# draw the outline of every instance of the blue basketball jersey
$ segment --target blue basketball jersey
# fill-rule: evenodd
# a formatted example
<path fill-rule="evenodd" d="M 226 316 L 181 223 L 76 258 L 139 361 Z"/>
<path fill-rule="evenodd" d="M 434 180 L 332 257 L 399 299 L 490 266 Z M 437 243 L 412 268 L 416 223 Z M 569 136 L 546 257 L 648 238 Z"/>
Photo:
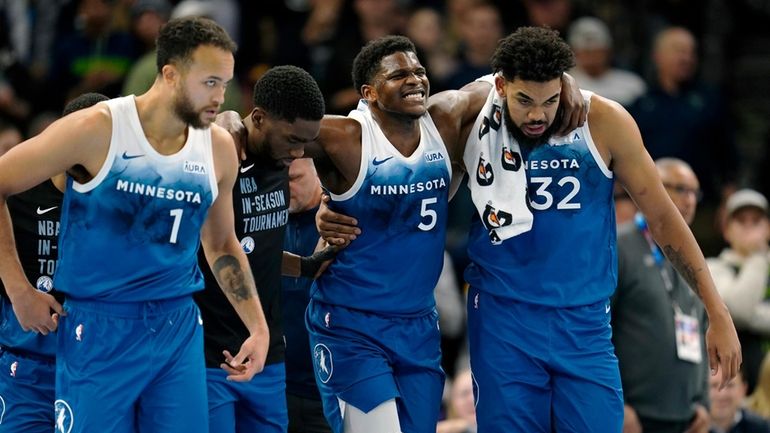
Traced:
<path fill-rule="evenodd" d="M 366 103 L 362 101 L 348 116 L 361 124 L 362 132 L 361 164 L 358 177 L 350 190 L 341 195 L 331 194 L 332 201 L 331 208 L 341 213 L 357 218 L 362 234 L 338 255 L 335 261 L 317 281 L 311 292 L 312 299 L 325 303 L 366 311 L 392 315 L 421 315 L 430 312 L 435 306 L 433 291 L 442 268 L 447 216 L 448 189 L 451 175 L 450 159 L 442 140 L 430 116 L 426 114 L 419 119 L 421 134 L 420 143 L 412 155 L 405 157 L 390 143 L 373 118 Z"/>
<path fill-rule="evenodd" d="M 54 279 L 57 289 L 74 298 L 114 302 L 136 302 L 172 298 L 189 294 L 203 287 L 203 280 L 197 264 L 197 255 L 201 226 L 217 193 L 210 130 L 187 128 L 188 138 L 182 149 L 172 155 L 160 155 L 145 138 L 133 95 L 107 101 L 112 114 L 112 135 L 109 150 L 102 168 L 88 183 L 80 184 L 69 179 L 62 208 L 59 265 Z"/>
<path fill-rule="evenodd" d="M 588 305 L 608 298 L 615 289 L 617 276 L 615 216 L 612 193 L 614 176 L 602 159 L 594 143 L 587 123 L 565 136 L 553 138 L 546 144 L 533 149 L 522 148 L 528 184 L 529 205 L 535 215 L 531 230 L 495 245 L 490 241 L 489 231 L 477 215 L 471 226 L 468 251 L 471 264 L 464 275 L 470 285 L 495 295 L 529 303 L 555 307 Z M 586 103 L 590 104 L 590 95 L 586 92 Z"/>

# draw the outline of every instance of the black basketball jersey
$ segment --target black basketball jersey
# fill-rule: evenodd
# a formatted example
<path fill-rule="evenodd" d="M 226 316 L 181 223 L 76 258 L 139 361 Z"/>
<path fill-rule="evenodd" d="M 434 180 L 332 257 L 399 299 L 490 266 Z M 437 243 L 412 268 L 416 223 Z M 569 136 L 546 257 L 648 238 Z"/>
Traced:
<path fill-rule="evenodd" d="M 270 346 L 265 364 L 271 364 L 283 361 L 285 348 L 282 327 L 281 270 L 283 243 L 288 216 L 289 196 L 289 183 L 288 168 L 279 168 L 268 158 L 251 155 L 242 162 L 233 192 L 235 230 L 250 264 L 270 333 Z M 249 333 L 219 287 L 201 251 L 199 255 L 199 262 L 205 278 L 205 290 L 194 294 L 204 320 L 204 344 L 207 367 L 217 369 L 223 360 L 222 351 L 227 348 L 234 356 Z"/>
<path fill-rule="evenodd" d="M 58 245 L 59 225 L 63 195 L 49 179 L 36 187 L 8 198 L 7 203 L 13 226 L 13 232 L 20 261 L 26 276 L 32 285 L 42 292 L 52 293 L 59 301 L 63 301 L 63 295 L 53 292 L 53 277 L 58 261 Z M 0 293 L 7 298 L 7 294 L 3 285 L 0 280 Z"/>

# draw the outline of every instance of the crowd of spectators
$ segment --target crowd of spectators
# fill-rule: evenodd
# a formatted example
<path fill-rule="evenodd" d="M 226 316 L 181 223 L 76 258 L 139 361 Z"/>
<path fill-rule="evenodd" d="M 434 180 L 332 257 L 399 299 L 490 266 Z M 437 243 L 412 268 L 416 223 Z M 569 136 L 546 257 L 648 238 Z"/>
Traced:
<path fill-rule="evenodd" d="M 699 204 L 692 228 L 706 256 L 715 257 L 709 263 L 747 349 L 745 384 L 753 409 L 768 418 L 770 412 L 770 366 L 764 355 L 770 341 L 767 201 L 761 201 L 770 191 L 765 166 L 770 159 L 770 62 L 770 2 L 743 0 L 637 0 L 620 2 L 605 0 L 278 0 L 0 0 L 0 154 L 48 125 L 71 97 L 87 92 L 99 92 L 111 97 L 145 92 L 156 75 L 154 44 L 159 29 L 169 18 L 199 14 L 217 20 L 241 46 L 236 56 L 236 77 L 229 86 L 223 108 L 247 113 L 253 84 L 271 65 L 292 64 L 308 70 L 321 85 L 329 114 L 347 114 L 359 97 L 349 77 L 354 56 L 367 41 L 392 33 L 411 37 L 431 80 L 431 92 L 457 88 L 490 71 L 489 58 L 500 38 L 521 25 L 544 25 L 558 30 L 576 53 L 577 67 L 571 72 L 580 86 L 622 103 L 635 118 L 652 158 L 677 158 L 689 164 L 701 185 L 693 193 Z M 462 292 L 462 272 L 466 264 L 465 245 L 472 206 L 466 188 L 461 188 L 451 205 L 446 258 L 455 271 L 444 299 L 454 299 L 448 308 L 459 321 L 465 320 L 451 291 Z M 462 325 L 445 322 L 445 368 L 450 372 L 464 370 Z M 635 210 L 622 189 L 615 190 L 619 218 L 631 219 Z"/>

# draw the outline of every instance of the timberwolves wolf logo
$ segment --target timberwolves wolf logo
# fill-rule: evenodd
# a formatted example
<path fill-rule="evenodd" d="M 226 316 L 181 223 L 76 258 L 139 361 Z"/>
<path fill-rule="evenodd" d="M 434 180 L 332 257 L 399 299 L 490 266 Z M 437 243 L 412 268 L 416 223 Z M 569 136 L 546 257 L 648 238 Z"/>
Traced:
<path fill-rule="evenodd" d="M 55 433 L 70 433 L 74 423 L 73 413 L 68 403 L 63 400 L 55 400 Z"/>
<path fill-rule="evenodd" d="M 249 254 L 254 251 L 255 246 L 255 242 L 253 238 L 249 236 L 246 236 L 246 237 L 242 239 L 240 243 L 243 250 L 246 254 Z"/>
<path fill-rule="evenodd" d="M 47 293 L 51 291 L 53 287 L 53 283 L 52 279 L 48 276 L 42 276 L 37 279 L 36 283 L 36 287 L 39 292 Z"/>
<path fill-rule="evenodd" d="M 333 372 L 332 354 L 328 347 L 323 344 L 316 344 L 313 350 L 313 358 L 316 372 L 322 383 L 326 383 L 331 379 Z"/>
<path fill-rule="evenodd" d="M 511 171 L 518 171 L 521 167 L 522 163 L 522 159 L 521 155 L 517 152 L 512 152 L 507 146 L 503 146 L 502 153 L 501 162 L 503 169 Z"/>
<path fill-rule="evenodd" d="M 494 176 L 491 164 L 485 161 L 482 153 L 479 159 L 477 170 L 477 181 L 480 186 L 488 186 L 492 184 L 494 180 Z"/>

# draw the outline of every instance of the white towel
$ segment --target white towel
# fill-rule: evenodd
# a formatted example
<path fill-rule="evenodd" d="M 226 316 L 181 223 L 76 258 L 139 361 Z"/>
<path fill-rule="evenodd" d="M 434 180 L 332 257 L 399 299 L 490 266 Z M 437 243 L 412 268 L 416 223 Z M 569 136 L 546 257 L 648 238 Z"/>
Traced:
<path fill-rule="evenodd" d="M 497 245 L 505 240 L 530 230 L 533 222 L 533 215 L 528 206 L 527 181 L 519 144 L 507 130 L 503 115 L 502 105 L 504 101 L 498 95 L 494 87 L 494 76 L 488 75 L 476 80 L 493 83 L 493 87 L 476 121 L 466 144 L 463 159 L 469 174 L 468 186 L 471 192 L 472 200 L 489 234 L 491 243 Z"/>

